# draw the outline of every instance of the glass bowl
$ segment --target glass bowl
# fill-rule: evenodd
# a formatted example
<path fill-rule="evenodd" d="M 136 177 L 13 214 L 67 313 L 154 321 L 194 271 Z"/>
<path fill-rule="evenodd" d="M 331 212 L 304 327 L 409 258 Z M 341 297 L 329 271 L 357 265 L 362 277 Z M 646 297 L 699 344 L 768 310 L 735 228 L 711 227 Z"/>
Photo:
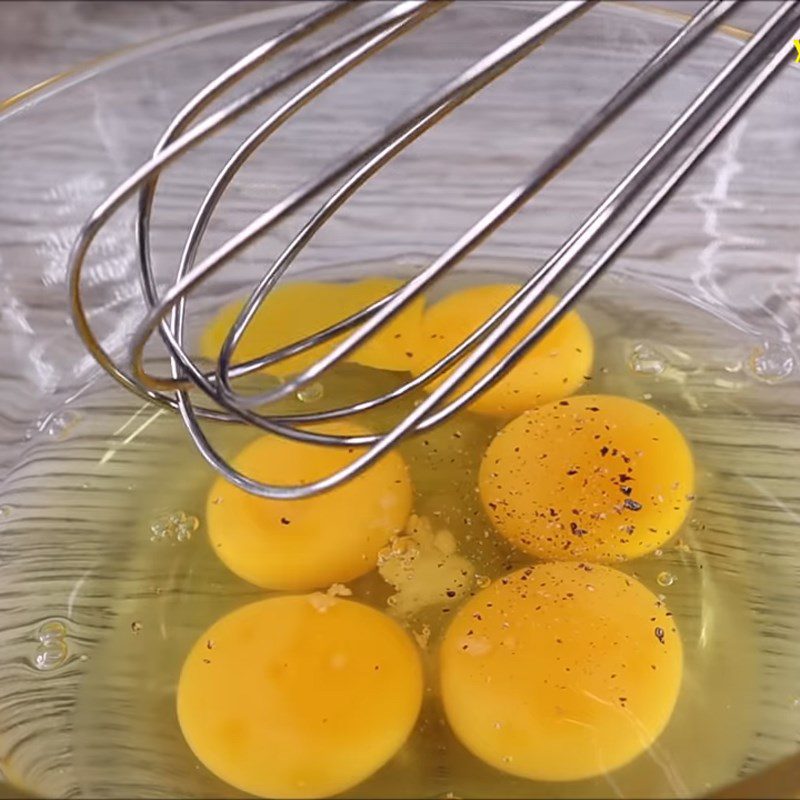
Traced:
<path fill-rule="evenodd" d="M 0 372 L 3 483 L 0 492 L 0 768 L 10 790 L 46 797 L 237 797 L 195 760 L 178 732 L 173 697 L 182 655 L 208 622 L 260 593 L 207 558 L 201 507 L 212 474 L 192 451 L 175 419 L 123 392 L 92 362 L 71 326 L 67 301 L 66 257 L 79 227 L 96 203 L 146 158 L 170 118 L 195 91 L 248 49 L 277 32 L 310 8 L 300 4 L 275 6 L 120 53 L 8 103 L 0 111 L 0 247 L 3 347 Z M 376 776 L 349 793 L 354 797 L 671 797 L 703 795 L 760 773 L 796 751 L 800 740 L 800 602 L 798 372 L 796 365 L 800 308 L 797 244 L 798 70 L 785 70 L 580 306 L 598 335 L 599 369 L 593 388 L 642 397 L 671 414 L 693 443 L 700 477 L 695 508 L 677 546 L 627 566 L 673 607 L 695 661 L 674 718 L 655 749 L 613 774 L 575 784 L 535 784 L 465 762 L 456 744 L 415 740 Z M 602 4 L 572 24 L 403 153 L 349 202 L 292 267 L 292 273 L 339 279 L 379 273 L 407 276 L 438 254 L 602 102 L 675 30 L 679 20 L 634 6 Z M 363 65 L 304 110 L 250 160 L 226 195 L 204 246 L 207 253 L 286 192 L 374 133 L 391 117 L 545 11 L 548 5 L 494 1 L 455 4 Z M 723 30 L 711 37 L 487 243 L 456 273 L 477 281 L 495 273 L 521 278 L 548 256 L 741 43 Z M 162 287 L 169 281 L 194 209 L 225 157 L 281 97 L 243 116 L 164 177 L 153 216 L 154 262 Z M 125 208 L 102 233 L 86 264 L 86 301 L 105 346 L 119 354 L 142 312 L 135 266 L 132 208 Z M 241 292 L 282 249 L 310 211 L 305 207 L 211 280 L 192 304 L 192 332 L 219 303 Z M 184 513 L 191 538 L 160 541 L 152 523 L 168 513 Z M 755 793 L 791 794 L 774 772 L 766 772 Z M 309 41 L 279 61 L 290 64 L 315 45 Z M 246 433 L 225 434 L 231 452 Z M 253 86 L 272 65 L 243 82 Z"/>

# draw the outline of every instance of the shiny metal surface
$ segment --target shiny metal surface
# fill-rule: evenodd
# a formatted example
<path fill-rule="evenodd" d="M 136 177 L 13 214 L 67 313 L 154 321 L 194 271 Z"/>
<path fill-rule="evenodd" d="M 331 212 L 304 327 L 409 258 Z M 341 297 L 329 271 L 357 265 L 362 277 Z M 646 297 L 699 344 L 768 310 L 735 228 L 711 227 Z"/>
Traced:
<path fill-rule="evenodd" d="M 519 210 L 679 57 L 733 7 L 732 2 L 709 2 L 575 134 L 553 152 L 525 183 L 517 186 L 404 287 L 335 328 L 245 364 L 232 365 L 233 351 L 261 304 L 296 257 L 340 207 L 383 166 L 451 111 L 592 5 L 582 0 L 567 0 L 473 64 L 417 108 L 410 109 L 377 140 L 327 168 L 321 177 L 275 204 L 197 265 L 196 254 L 224 192 L 256 149 L 307 104 L 379 50 L 448 4 L 437 0 L 408 0 L 392 7 L 322 49 L 288 73 L 242 96 L 224 109 L 189 127 L 202 110 L 254 68 L 359 5 L 335 3 L 322 8 L 248 54 L 201 90 L 176 116 L 150 159 L 96 208 L 80 233 L 70 256 L 70 289 L 74 322 L 89 351 L 113 378 L 145 399 L 178 408 L 192 440 L 207 462 L 234 484 L 258 496 L 286 499 L 307 497 L 345 482 L 362 471 L 403 438 L 438 424 L 492 385 L 550 328 L 641 228 L 774 75 L 789 63 L 800 7 L 790 0 L 779 7 L 570 237 L 482 328 L 419 378 L 389 395 L 333 410 L 327 416 L 348 416 L 393 399 L 457 366 L 426 399 L 388 432 L 362 437 L 333 437 L 297 427 L 288 420 L 251 409 L 291 396 L 326 372 L 401 310 L 403 306 L 458 263 Z M 275 111 L 243 142 L 213 182 L 192 223 L 173 285 L 159 298 L 149 260 L 149 230 L 157 176 L 177 158 L 284 85 L 333 58 L 337 59 Z M 186 297 L 199 285 L 309 199 L 349 174 L 263 275 L 225 341 L 214 374 L 204 374 L 182 347 Z M 93 240 L 127 199 L 140 187 L 139 240 L 143 284 L 149 311 L 131 340 L 128 372 L 107 353 L 92 330 L 81 297 L 81 272 Z M 336 446 L 369 445 L 368 449 L 345 468 L 312 483 L 290 487 L 265 484 L 234 470 L 204 434 L 188 388 L 200 389 L 216 406 L 199 408 L 199 415 L 225 421 L 249 423 L 282 436 Z M 515 348 L 479 380 L 458 395 L 471 373 L 518 325 L 532 307 L 636 198 L 723 99 L 739 88 L 741 93 L 616 240 L 565 294 L 558 306 Z M 267 392 L 245 395 L 235 390 L 230 380 L 362 323 L 360 327 L 319 362 Z M 143 367 L 144 346 L 158 325 L 171 358 L 172 378 L 153 377 Z M 316 421 L 327 417 L 306 413 L 293 423 Z M 767 63 L 750 79 L 755 64 Z M 162 393 L 178 390 L 174 398 Z"/>

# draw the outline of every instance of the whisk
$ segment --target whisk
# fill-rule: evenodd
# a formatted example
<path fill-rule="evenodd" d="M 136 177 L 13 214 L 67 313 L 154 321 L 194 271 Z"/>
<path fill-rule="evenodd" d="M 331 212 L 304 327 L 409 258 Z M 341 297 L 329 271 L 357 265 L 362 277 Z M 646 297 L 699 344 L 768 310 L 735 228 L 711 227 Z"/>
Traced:
<path fill-rule="evenodd" d="M 374 17 L 327 43 L 297 66 L 276 75 L 201 119 L 203 112 L 253 70 L 361 5 L 359 0 L 327 4 L 249 52 L 203 88 L 177 113 L 155 146 L 153 154 L 94 210 L 80 231 L 70 256 L 70 297 L 75 326 L 93 357 L 122 386 L 157 404 L 177 411 L 197 449 L 213 468 L 242 489 L 265 498 L 298 499 L 329 490 L 361 472 L 402 439 L 438 425 L 496 382 L 550 329 L 637 234 L 781 68 L 792 61 L 793 39 L 800 36 L 800 2 L 784 1 L 664 131 L 605 198 L 508 301 L 441 360 L 392 391 L 330 410 L 289 414 L 270 413 L 263 407 L 299 391 L 346 357 L 499 228 L 680 59 L 696 46 L 735 5 L 737 0 L 709 0 L 612 97 L 440 255 L 403 286 L 342 321 L 300 341 L 242 363 L 232 363 L 234 351 L 255 314 L 296 257 L 344 203 L 379 170 L 444 117 L 594 5 L 593 0 L 565 0 L 393 121 L 372 141 L 333 164 L 316 179 L 294 190 L 199 262 L 198 251 L 222 195 L 242 166 L 287 120 L 358 65 L 449 5 L 452 0 L 406 0 L 390 7 L 367 4 Z M 242 142 L 210 185 L 185 241 L 173 284 L 159 295 L 151 264 L 150 225 L 159 176 L 178 158 L 248 110 L 295 82 L 302 86 Z M 138 192 L 137 249 L 143 296 L 148 309 L 127 346 L 127 363 L 121 365 L 102 346 L 91 327 L 81 296 L 81 270 L 91 245 L 109 219 Z M 280 221 L 328 189 L 329 193 L 255 286 L 224 341 L 214 370 L 204 371 L 185 349 L 186 296 Z M 282 437 L 334 447 L 358 447 L 358 455 L 346 467 L 311 483 L 285 486 L 263 483 L 238 471 L 217 452 L 202 429 L 202 419 L 244 423 Z M 599 256 L 574 279 L 548 314 L 494 365 L 474 379 L 488 355 L 509 336 L 556 281 L 567 275 L 588 246 L 631 206 L 636 212 Z M 391 429 L 368 435 L 333 435 L 308 424 L 354 416 L 402 397 L 438 377 L 438 385 Z M 314 364 L 269 390 L 245 394 L 235 388 L 233 381 L 342 335 L 348 334 Z M 153 375 L 144 368 L 143 347 L 157 330 L 169 356 L 171 375 Z M 667 163 L 694 134 L 700 137 L 668 172 Z M 196 392 L 204 394 L 212 403 L 196 405 Z M 642 200 L 642 196 L 665 170 L 660 183 Z"/>

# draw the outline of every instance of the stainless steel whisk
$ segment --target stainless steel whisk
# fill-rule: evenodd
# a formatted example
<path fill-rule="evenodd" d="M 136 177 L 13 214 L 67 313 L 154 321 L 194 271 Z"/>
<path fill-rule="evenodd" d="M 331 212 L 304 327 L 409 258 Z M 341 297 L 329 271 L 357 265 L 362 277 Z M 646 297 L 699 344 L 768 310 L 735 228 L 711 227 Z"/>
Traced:
<path fill-rule="evenodd" d="M 243 164 L 282 124 L 361 62 L 443 9 L 452 0 L 406 0 L 386 9 L 381 5 L 373 18 L 324 46 L 297 67 L 281 73 L 198 121 L 205 109 L 269 59 L 358 7 L 360 0 L 329 3 L 251 51 L 200 90 L 171 121 L 149 159 L 96 208 L 82 228 L 70 254 L 70 297 L 75 324 L 92 356 L 123 386 L 155 403 L 177 410 L 200 453 L 216 470 L 242 489 L 265 498 L 297 499 L 323 492 L 361 472 L 400 440 L 441 423 L 502 377 L 612 262 L 779 70 L 793 59 L 793 38 L 800 37 L 800 2 L 784 1 L 704 88 L 552 256 L 533 273 L 516 294 L 456 348 L 422 374 L 388 393 L 327 411 L 277 415 L 255 409 L 297 392 L 346 356 L 493 233 L 674 64 L 689 51 L 735 6 L 737 0 L 710 0 L 600 109 L 447 249 L 401 288 L 330 328 L 256 359 L 233 365 L 232 354 L 258 308 L 300 252 L 333 215 L 366 181 L 423 133 L 577 17 L 590 10 L 596 0 L 566 0 L 475 63 L 387 127 L 376 139 L 333 165 L 317 178 L 295 190 L 198 263 L 197 252 L 223 193 Z M 151 264 L 150 221 L 160 173 L 184 153 L 280 89 L 305 78 L 307 82 L 249 135 L 214 179 L 190 227 L 173 284 L 159 296 Z M 336 186 L 258 282 L 228 335 L 213 371 L 204 373 L 183 345 L 186 295 L 288 215 L 325 190 Z M 122 366 L 104 349 L 90 326 L 81 295 L 81 272 L 89 247 L 108 220 L 138 191 L 137 243 L 143 295 L 149 309 L 129 342 L 127 366 Z M 348 466 L 311 484 L 287 486 L 264 484 L 235 470 L 214 448 L 200 425 L 201 418 L 250 424 L 276 435 L 332 446 L 365 446 Z M 622 212 L 631 207 L 702 123 L 706 129 L 599 256 L 574 281 L 543 320 L 476 382 L 463 386 L 491 352 L 522 322 L 530 310 Z M 307 428 L 310 423 L 353 416 L 406 394 L 450 370 L 438 386 L 391 430 L 364 436 L 336 436 Z M 243 395 L 231 382 L 349 331 L 347 336 L 313 365 L 269 391 Z M 143 348 L 157 328 L 170 356 L 171 376 L 150 375 L 143 363 Z M 191 391 L 205 393 L 213 405 L 195 406 Z"/>

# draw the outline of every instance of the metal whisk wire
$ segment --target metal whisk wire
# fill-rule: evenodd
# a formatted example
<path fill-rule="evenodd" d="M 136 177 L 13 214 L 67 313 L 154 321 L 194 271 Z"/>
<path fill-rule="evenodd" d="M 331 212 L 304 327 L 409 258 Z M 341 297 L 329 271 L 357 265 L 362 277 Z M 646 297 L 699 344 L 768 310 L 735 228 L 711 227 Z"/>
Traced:
<path fill-rule="evenodd" d="M 545 39 L 592 7 L 591 0 L 568 0 L 482 58 L 428 99 L 388 126 L 378 138 L 333 165 L 317 179 L 289 194 L 199 263 L 195 263 L 199 246 L 225 189 L 250 156 L 284 122 L 360 62 L 448 4 L 440 0 L 406 0 L 318 51 L 314 57 L 232 102 L 195 125 L 191 125 L 210 104 L 245 75 L 276 54 L 351 10 L 356 3 L 335 3 L 316 12 L 249 53 L 203 89 L 175 117 L 156 146 L 153 156 L 99 206 L 84 226 L 71 253 L 71 296 L 76 326 L 99 363 L 123 385 L 149 399 L 178 410 L 194 443 L 208 463 L 240 488 L 266 498 L 297 499 L 328 490 L 360 473 L 404 437 L 437 426 L 502 377 L 543 334 L 558 320 L 627 245 L 790 57 L 800 15 L 800 3 L 785 1 L 685 109 L 557 251 L 525 283 L 518 292 L 443 359 L 393 391 L 349 405 L 320 412 L 289 414 L 256 413 L 255 408 L 293 394 L 346 357 L 509 219 L 681 57 L 690 51 L 732 8 L 736 0 L 710 0 L 607 103 L 440 256 L 398 290 L 326 330 L 250 361 L 232 365 L 233 352 L 257 311 L 297 255 L 335 213 L 370 178 L 433 125 L 540 45 Z M 185 244 L 174 284 L 159 297 L 152 270 L 149 241 L 150 219 L 159 173 L 179 156 L 266 97 L 333 59 L 339 59 L 297 92 L 250 135 L 218 174 L 200 206 Z M 131 373 L 124 372 L 103 349 L 89 325 L 80 294 L 81 267 L 91 243 L 104 223 L 139 189 L 137 228 L 143 294 L 150 309 L 132 337 L 129 349 Z M 340 179 L 344 180 L 290 242 L 255 287 L 226 338 L 214 372 L 203 372 L 183 347 L 186 295 L 285 217 Z M 312 483 L 290 487 L 261 483 L 233 469 L 212 446 L 199 421 L 204 418 L 247 423 L 279 435 L 332 446 L 366 446 L 346 468 Z M 521 323 L 544 294 L 641 194 L 712 113 L 731 95 L 735 97 L 602 253 L 574 282 L 544 319 L 491 368 L 463 388 L 488 357 Z M 437 387 L 391 430 L 364 436 L 338 436 L 298 426 L 353 415 L 392 401 L 446 373 Z M 272 390 L 245 395 L 235 389 L 231 381 L 351 331 L 316 363 Z M 157 329 L 168 351 L 172 377 L 149 376 L 143 365 L 144 345 Z M 195 407 L 190 390 L 200 389 L 215 405 Z"/>

